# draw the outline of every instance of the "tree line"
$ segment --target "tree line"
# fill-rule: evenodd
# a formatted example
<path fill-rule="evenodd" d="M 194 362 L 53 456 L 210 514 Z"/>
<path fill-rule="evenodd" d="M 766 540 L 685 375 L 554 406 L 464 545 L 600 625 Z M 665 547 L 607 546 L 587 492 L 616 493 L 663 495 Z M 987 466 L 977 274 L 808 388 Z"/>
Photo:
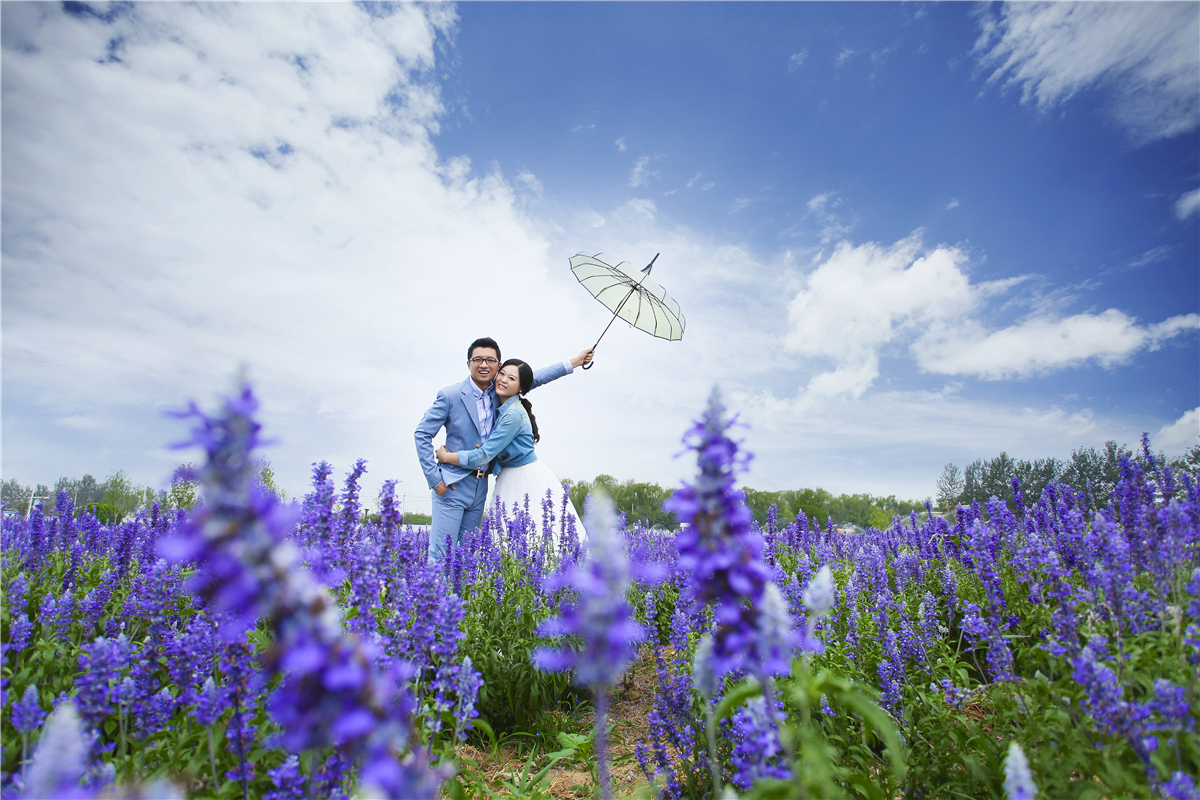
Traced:
<path fill-rule="evenodd" d="M 1200 445 L 1194 446 L 1182 457 L 1171 460 L 1150 453 L 1147 442 L 1139 453 L 1109 440 L 1103 448 L 1088 447 L 1074 450 L 1069 458 L 1015 459 L 1003 452 L 991 459 L 977 459 L 962 469 L 952 463 L 946 464 L 936 484 L 936 507 L 945 513 L 976 501 L 982 506 L 994 496 L 1015 508 L 1012 480 L 1017 477 L 1024 498 L 1035 500 L 1050 482 L 1064 483 L 1090 496 L 1097 507 L 1105 506 L 1120 479 L 1120 464 L 1123 457 L 1145 464 L 1149 457 L 1194 475 L 1200 470 Z M 102 483 L 89 473 L 78 479 L 63 477 L 52 488 L 42 484 L 27 486 L 14 479 L 0 481 L 0 494 L 6 512 L 28 516 L 31 502 L 44 503 L 47 510 L 55 510 L 59 492 L 66 492 L 77 512 L 90 511 L 106 524 L 116 523 L 157 501 L 166 510 L 191 508 L 198 502 L 197 483 L 186 476 L 195 465 L 185 464 L 176 469 L 169 490 L 137 485 L 123 470 L 112 473 Z M 743 487 L 748 505 L 758 525 L 767 525 L 770 506 L 776 506 L 776 519 L 781 527 L 792 523 L 801 512 L 817 524 L 886 529 L 896 516 L 923 515 L 926 501 L 896 499 L 896 495 L 876 496 L 865 493 L 834 495 L 823 488 L 767 491 Z M 582 517 L 585 497 L 596 488 L 605 491 L 630 524 L 638 522 L 647 527 L 678 528 L 678 521 L 661 507 L 674 490 L 652 483 L 618 479 L 603 473 L 590 481 L 565 481 L 576 513 Z M 270 461 L 258 459 L 258 482 L 283 500 L 286 493 L 276 485 Z M 428 524 L 428 518 L 405 514 L 405 522 Z"/>
<path fill-rule="evenodd" d="M 793 522 L 801 511 L 821 526 L 831 520 L 837 525 L 852 525 L 862 528 L 873 527 L 881 529 L 888 527 L 895 515 L 906 516 L 913 511 L 924 513 L 924 501 L 898 500 L 894 495 L 886 497 L 863 494 L 844 494 L 836 496 L 821 488 L 776 491 L 770 492 L 743 487 L 748 505 L 758 525 L 767 525 L 770 506 L 776 505 L 778 523 L 782 527 Z M 640 522 L 646 527 L 658 526 L 673 530 L 679 526 L 674 515 L 662 509 L 662 504 L 674 491 L 655 484 L 628 480 L 622 482 L 607 474 L 601 474 L 591 481 L 568 481 L 570 498 L 577 512 L 582 515 L 585 497 L 593 490 L 600 489 L 606 492 L 629 523 Z"/>
<path fill-rule="evenodd" d="M 1165 464 L 1178 471 L 1182 470 L 1194 475 L 1200 470 L 1200 445 L 1193 446 L 1183 457 L 1167 460 L 1162 453 L 1152 454 L 1148 440 L 1144 439 L 1142 448 L 1138 452 L 1110 440 L 1102 448 L 1088 447 L 1074 450 L 1069 459 L 1044 458 L 1031 460 L 1015 459 L 1004 452 L 993 458 L 975 460 L 961 470 L 953 463 L 946 464 L 936 484 L 938 508 L 944 512 L 951 512 L 958 507 L 978 502 L 982 508 L 992 496 L 1004 501 L 1015 511 L 1013 479 L 1018 479 L 1023 497 L 1030 502 L 1036 500 L 1050 483 L 1063 483 L 1089 496 L 1094 507 L 1100 508 L 1106 506 L 1121 477 L 1121 461 L 1127 459 L 1141 463 L 1144 468 L 1152 457 L 1159 466 Z"/>
<path fill-rule="evenodd" d="M 33 508 L 42 503 L 46 511 L 57 511 L 59 494 L 64 492 L 78 514 L 90 512 L 106 525 L 120 522 L 155 503 L 165 510 L 190 509 L 199 502 L 198 482 L 189 476 L 196 465 L 183 463 L 174 471 L 170 488 L 157 490 L 150 486 L 137 484 L 122 470 L 113 471 L 102 483 L 89 473 L 79 478 L 62 477 L 51 487 L 44 484 L 26 485 L 14 478 L 0 481 L 0 496 L 5 512 L 27 517 Z M 285 492 L 276 485 L 274 472 L 269 461 L 259 458 L 256 463 L 258 482 L 281 499 L 285 499 Z"/>

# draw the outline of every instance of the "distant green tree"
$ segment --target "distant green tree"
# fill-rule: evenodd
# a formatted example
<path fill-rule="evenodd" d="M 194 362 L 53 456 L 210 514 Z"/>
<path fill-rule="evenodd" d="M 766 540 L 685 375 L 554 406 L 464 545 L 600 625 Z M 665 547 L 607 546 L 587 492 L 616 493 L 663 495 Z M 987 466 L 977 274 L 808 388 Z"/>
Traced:
<path fill-rule="evenodd" d="M 795 519 L 795 512 L 788 500 L 783 497 L 784 492 L 776 491 L 772 492 L 755 490 L 749 487 L 741 487 L 746 497 L 746 503 L 754 517 L 755 521 L 761 526 L 767 524 L 769 508 L 774 503 L 777 507 L 777 518 L 781 526 L 785 526 Z"/>
<path fill-rule="evenodd" d="M 112 507 L 116 516 L 116 523 L 123 520 L 138 509 L 155 499 L 155 493 L 150 488 L 136 485 L 123 470 L 117 470 L 108 476 L 102 487 L 103 489 L 102 504 Z"/>
<path fill-rule="evenodd" d="M 986 504 L 993 496 L 1009 504 L 1013 498 L 1011 480 L 1016 473 L 1017 463 L 1004 451 L 993 459 L 978 459 L 967 465 L 964 471 L 964 488 L 957 505 L 967 506 L 973 502 L 977 502 L 986 513 Z"/>
<path fill-rule="evenodd" d="M 832 493 L 819 487 L 815 489 L 801 489 L 789 492 L 791 504 L 795 511 L 793 519 L 802 511 L 814 525 L 824 526 L 830 515 L 829 506 L 833 498 Z"/>
<path fill-rule="evenodd" d="M 56 505 L 59 492 L 65 492 L 77 509 L 88 504 L 102 501 L 104 491 L 103 486 L 90 474 L 86 474 L 80 479 L 74 479 L 67 477 L 61 477 L 55 485 L 53 492 L 53 499 Z"/>
<path fill-rule="evenodd" d="M 1200 473 L 1200 444 L 1192 446 L 1184 455 L 1170 461 L 1169 464 L 1172 468 L 1178 471 L 1183 471 L 1194 476 Z"/>
<path fill-rule="evenodd" d="M 1135 458 L 1133 451 L 1110 440 L 1105 443 L 1103 450 L 1098 451 L 1095 447 L 1080 448 L 1073 451 L 1070 459 L 1061 472 L 1059 479 L 1079 491 L 1088 493 L 1098 509 L 1106 506 L 1121 476 L 1120 463 L 1123 458 Z"/>
<path fill-rule="evenodd" d="M 1026 503 L 1036 502 L 1041 495 L 1044 489 L 1052 483 L 1059 480 L 1065 468 L 1065 464 L 1057 459 L 1053 458 L 1044 458 L 1031 461 L 1021 460 L 1016 461 L 1015 476 L 1021 481 L 1021 488 Z"/>
<path fill-rule="evenodd" d="M 1003 450 L 997 457 L 984 462 L 984 469 L 982 475 L 982 495 L 979 499 L 981 504 L 993 497 L 1009 502 L 1013 499 L 1013 491 L 1011 482 L 1016 473 L 1016 462 Z"/>
<path fill-rule="evenodd" d="M 792 523 L 801 512 L 815 525 L 824 526 L 830 518 L 838 525 L 852 524 L 861 528 L 872 527 L 883 529 L 891 526 L 893 516 L 906 516 L 912 511 L 923 512 L 923 502 L 898 500 L 895 496 L 878 497 L 867 494 L 845 494 L 835 497 L 822 488 L 767 492 L 743 486 L 748 506 L 760 526 L 767 524 L 770 505 L 776 505 L 778 524 L 782 527 Z"/>
<path fill-rule="evenodd" d="M 90 513 L 97 518 L 98 521 L 105 525 L 117 524 L 124 517 L 117 508 L 111 505 L 103 503 L 88 503 L 79 508 L 79 513 Z"/>
<path fill-rule="evenodd" d="M 891 527 L 895 515 L 889 513 L 881 508 L 874 508 L 869 516 L 866 527 L 874 528 L 878 530 L 885 530 Z"/>
<path fill-rule="evenodd" d="M 937 500 L 939 509 L 944 512 L 952 512 L 960 502 L 965 486 L 963 475 L 955 463 L 947 463 L 936 483 Z"/>
<path fill-rule="evenodd" d="M 171 485 L 167 493 L 165 505 L 171 509 L 191 510 L 199 503 L 199 481 L 193 476 L 197 468 L 195 464 L 189 462 L 176 468 L 172 476 Z"/>
<path fill-rule="evenodd" d="M 277 498 L 281 501 L 286 501 L 287 495 L 285 491 L 275 483 L 275 473 L 269 460 L 259 456 L 254 463 L 257 471 L 256 478 L 257 482 Z"/>
<path fill-rule="evenodd" d="M 0 481 L 0 499 L 6 503 L 5 509 L 23 517 L 27 516 L 29 509 L 30 499 L 34 491 L 32 487 L 22 485 L 16 478 Z"/>
<path fill-rule="evenodd" d="M 859 493 L 857 494 L 843 494 L 833 499 L 829 506 L 830 515 L 836 524 L 850 523 L 862 528 L 869 527 L 872 513 L 877 508 L 869 494 Z"/>
<path fill-rule="evenodd" d="M 601 490 L 611 498 L 617 510 L 624 513 L 628 524 L 639 522 L 648 527 L 659 526 L 669 529 L 677 529 L 678 523 L 674 515 L 663 510 L 661 505 L 673 492 L 657 484 L 627 480 L 621 483 L 611 475 L 601 474 L 591 481 L 565 481 L 568 485 L 568 493 L 577 514 L 582 518 L 587 496 L 594 491 Z"/>

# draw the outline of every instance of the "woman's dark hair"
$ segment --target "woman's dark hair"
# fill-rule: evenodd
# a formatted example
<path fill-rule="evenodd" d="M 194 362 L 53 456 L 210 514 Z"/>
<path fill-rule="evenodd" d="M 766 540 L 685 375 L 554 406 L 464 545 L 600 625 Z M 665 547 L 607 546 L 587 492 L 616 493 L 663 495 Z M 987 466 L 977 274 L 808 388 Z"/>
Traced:
<path fill-rule="evenodd" d="M 533 388 L 534 377 L 532 367 L 527 363 L 519 359 L 510 359 L 501 364 L 500 371 L 508 366 L 516 366 L 520 380 L 519 387 L 519 399 L 527 413 L 531 424 L 534 442 L 538 442 L 540 438 L 538 428 L 531 404 L 524 396 L 528 392 Z"/>
<path fill-rule="evenodd" d="M 498 343 L 493 339 L 489 337 L 483 337 L 472 342 L 468 349 L 468 361 L 472 357 L 474 349 L 481 347 L 495 350 L 497 359 L 501 359 L 501 352 Z"/>

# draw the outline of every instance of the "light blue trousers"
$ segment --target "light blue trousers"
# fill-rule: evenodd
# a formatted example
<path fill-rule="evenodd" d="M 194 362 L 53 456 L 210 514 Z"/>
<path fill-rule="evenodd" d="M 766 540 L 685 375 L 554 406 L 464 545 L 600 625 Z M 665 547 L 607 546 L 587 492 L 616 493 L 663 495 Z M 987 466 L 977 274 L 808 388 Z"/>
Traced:
<path fill-rule="evenodd" d="M 444 497 L 439 497 L 436 491 L 432 491 L 432 518 L 428 556 L 429 564 L 438 561 L 445 557 L 452 536 L 456 547 L 460 544 L 463 531 L 472 530 L 480 525 L 485 507 L 488 488 L 488 479 L 469 476 L 448 487 Z"/>

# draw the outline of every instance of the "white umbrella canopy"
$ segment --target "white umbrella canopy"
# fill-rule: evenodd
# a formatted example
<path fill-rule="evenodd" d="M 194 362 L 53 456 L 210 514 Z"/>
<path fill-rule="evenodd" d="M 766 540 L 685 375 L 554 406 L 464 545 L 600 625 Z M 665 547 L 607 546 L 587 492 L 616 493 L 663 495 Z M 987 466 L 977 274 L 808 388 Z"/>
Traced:
<path fill-rule="evenodd" d="M 609 326 L 619 317 L 631 325 L 656 337 L 671 340 L 680 340 L 685 330 L 686 320 L 678 305 L 661 286 L 648 277 L 658 254 L 639 272 L 627 271 L 628 261 L 613 265 L 606 262 L 604 254 L 590 255 L 578 254 L 570 259 L 571 270 L 585 288 L 614 314 Z M 607 331 L 606 327 L 593 349 Z"/>

